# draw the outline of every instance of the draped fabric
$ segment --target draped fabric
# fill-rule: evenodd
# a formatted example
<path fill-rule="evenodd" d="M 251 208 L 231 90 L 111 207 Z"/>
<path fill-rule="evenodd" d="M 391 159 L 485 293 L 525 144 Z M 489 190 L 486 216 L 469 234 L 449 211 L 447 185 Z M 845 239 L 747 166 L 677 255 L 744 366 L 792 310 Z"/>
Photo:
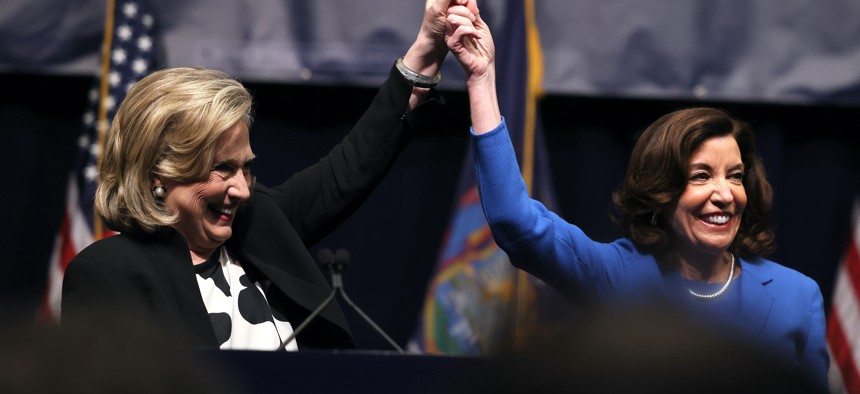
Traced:
<path fill-rule="evenodd" d="M 540 29 L 546 63 L 544 85 L 551 94 L 747 101 L 781 103 L 830 103 L 860 106 L 860 2 L 853 0 L 827 0 L 819 3 L 806 0 L 732 0 L 715 2 L 708 0 L 660 0 L 645 2 L 633 0 L 542 0 L 535 3 L 535 16 Z M 154 14 L 163 28 L 156 39 L 163 46 L 168 66 L 195 65 L 222 70 L 245 80 L 376 86 L 384 79 L 387 61 L 403 54 L 414 38 L 423 13 L 420 3 L 391 0 L 379 0 L 369 3 L 346 0 L 220 0 L 216 2 L 205 0 L 152 0 Z M 5 38 L 0 50 L 0 69 L 27 72 L 90 73 L 97 69 L 99 28 L 104 12 L 102 0 L 41 0 L 5 0 L 0 10 L 0 36 Z M 501 26 L 508 13 L 504 0 L 483 0 L 479 6 L 490 26 Z M 462 74 L 455 62 L 448 62 L 443 69 L 445 89 L 462 89 Z"/>

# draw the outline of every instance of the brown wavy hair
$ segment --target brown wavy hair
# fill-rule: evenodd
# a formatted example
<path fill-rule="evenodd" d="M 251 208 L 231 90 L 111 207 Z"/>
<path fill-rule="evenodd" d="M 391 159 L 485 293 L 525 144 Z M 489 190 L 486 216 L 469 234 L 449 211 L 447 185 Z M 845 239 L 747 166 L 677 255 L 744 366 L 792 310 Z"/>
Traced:
<path fill-rule="evenodd" d="M 748 200 L 747 205 L 742 214 L 739 230 L 729 250 L 745 258 L 751 258 L 771 253 L 775 247 L 774 236 L 767 221 L 772 199 L 772 189 L 767 179 L 762 161 L 756 150 L 753 133 L 747 124 L 733 117 L 723 110 L 712 108 L 691 108 L 676 111 L 662 116 L 641 133 L 633 149 L 625 176 L 620 188 L 613 193 L 612 200 L 614 207 L 613 217 L 621 225 L 624 232 L 639 246 L 654 253 L 666 253 L 671 246 L 674 235 L 664 220 L 658 220 L 652 225 L 652 218 L 681 195 L 686 189 L 690 158 L 697 148 L 707 139 L 720 136 L 732 135 L 738 143 L 744 168 L 743 184 Z"/>

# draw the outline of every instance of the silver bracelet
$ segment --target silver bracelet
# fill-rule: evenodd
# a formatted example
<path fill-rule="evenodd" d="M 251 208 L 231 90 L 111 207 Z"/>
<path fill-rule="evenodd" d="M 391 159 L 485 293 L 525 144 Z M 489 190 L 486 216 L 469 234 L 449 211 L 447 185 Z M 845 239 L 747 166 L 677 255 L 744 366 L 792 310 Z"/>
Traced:
<path fill-rule="evenodd" d="M 427 76 L 419 73 L 407 67 L 403 62 L 404 57 L 402 56 L 396 60 L 396 66 L 398 70 L 414 87 L 427 88 L 431 88 L 437 85 L 441 80 L 441 72 L 433 76 Z"/>

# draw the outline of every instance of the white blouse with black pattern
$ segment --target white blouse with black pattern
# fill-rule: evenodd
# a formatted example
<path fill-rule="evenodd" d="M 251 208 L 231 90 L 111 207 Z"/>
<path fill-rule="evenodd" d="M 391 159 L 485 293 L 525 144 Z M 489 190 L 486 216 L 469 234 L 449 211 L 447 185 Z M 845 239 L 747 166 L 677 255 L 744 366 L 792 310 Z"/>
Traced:
<path fill-rule="evenodd" d="M 273 315 L 262 286 L 259 282 L 252 282 L 239 262 L 228 253 L 223 246 L 207 260 L 194 267 L 197 274 L 197 282 L 218 342 L 220 349 L 263 350 L 279 350 L 284 342 L 294 331 L 289 322 L 280 320 Z M 297 351 L 298 347 L 295 339 L 283 348 L 289 351 Z"/>

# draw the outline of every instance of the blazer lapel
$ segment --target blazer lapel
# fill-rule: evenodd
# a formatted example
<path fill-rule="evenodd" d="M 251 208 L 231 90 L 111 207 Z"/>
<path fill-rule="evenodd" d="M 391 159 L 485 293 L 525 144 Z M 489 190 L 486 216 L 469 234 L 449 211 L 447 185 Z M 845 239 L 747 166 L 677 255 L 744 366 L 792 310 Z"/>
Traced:
<path fill-rule="evenodd" d="M 762 265 L 741 259 L 742 274 L 740 276 L 741 295 L 741 309 L 742 317 L 750 323 L 748 327 L 750 328 L 753 340 L 759 338 L 767 322 L 774 301 L 774 297 L 766 287 L 773 281 L 772 275 Z"/>
<path fill-rule="evenodd" d="M 188 337 L 187 339 L 193 346 L 204 347 L 219 346 L 200 293 L 187 244 L 183 236 L 175 231 L 171 230 L 164 234 L 158 234 L 164 237 L 161 242 L 156 243 L 148 251 L 153 254 L 150 259 L 157 262 L 167 279 L 170 289 L 174 295 L 176 310 L 179 316 L 174 317 L 183 323 Z"/>

